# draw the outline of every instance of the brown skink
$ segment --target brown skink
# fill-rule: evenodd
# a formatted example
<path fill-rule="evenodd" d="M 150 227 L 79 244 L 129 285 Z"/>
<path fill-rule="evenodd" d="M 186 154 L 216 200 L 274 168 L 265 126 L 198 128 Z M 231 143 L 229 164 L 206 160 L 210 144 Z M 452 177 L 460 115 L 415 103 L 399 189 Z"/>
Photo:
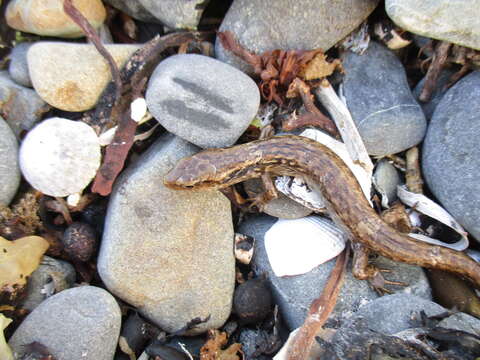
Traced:
<path fill-rule="evenodd" d="M 464 254 L 447 248 L 419 242 L 399 232 L 384 222 L 370 206 L 365 198 L 357 181 L 349 169 L 338 156 L 322 144 L 304 137 L 289 135 L 255 141 L 225 149 L 210 149 L 181 160 L 164 178 L 165 186 L 174 189 L 202 189 L 223 188 L 253 178 L 259 177 L 263 174 L 301 176 L 322 195 L 330 215 L 335 222 L 349 234 L 351 240 L 383 256 L 393 260 L 421 266 L 449 271 L 467 278 L 480 288 L 480 264 Z"/>

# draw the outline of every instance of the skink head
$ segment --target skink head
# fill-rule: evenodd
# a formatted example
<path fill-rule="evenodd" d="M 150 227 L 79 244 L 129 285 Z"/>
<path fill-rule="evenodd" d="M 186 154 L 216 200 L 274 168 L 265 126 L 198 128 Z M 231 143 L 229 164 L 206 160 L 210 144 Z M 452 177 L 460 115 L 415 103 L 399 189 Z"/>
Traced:
<path fill-rule="evenodd" d="M 178 190 L 195 188 L 195 189 L 215 187 L 215 182 L 216 168 L 209 162 L 203 159 L 199 156 L 194 156 L 181 159 L 175 166 L 164 178 L 164 185 L 172 189 Z"/>

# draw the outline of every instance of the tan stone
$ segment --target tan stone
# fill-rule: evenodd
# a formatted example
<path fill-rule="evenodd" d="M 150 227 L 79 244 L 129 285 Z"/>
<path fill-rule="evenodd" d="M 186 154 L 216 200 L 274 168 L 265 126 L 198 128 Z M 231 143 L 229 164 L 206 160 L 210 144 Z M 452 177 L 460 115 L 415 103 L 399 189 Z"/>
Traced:
<path fill-rule="evenodd" d="M 8 5 L 5 16 L 8 25 L 13 28 L 22 31 L 41 35 L 71 38 L 82 37 L 84 33 L 63 10 L 63 0 L 12 0 Z M 100 0 L 72 0 L 73 4 L 86 18 L 94 28 L 100 27 L 103 23 L 106 17 L 106 10 Z"/>
<path fill-rule="evenodd" d="M 68 111 L 84 111 L 94 107 L 106 86 L 111 79 L 111 73 L 107 62 L 98 52 L 93 45 L 55 42 L 39 42 L 30 48 L 27 55 L 28 66 L 33 86 L 40 97 L 51 106 Z M 130 57 L 141 45 L 104 45 L 120 69 Z"/>

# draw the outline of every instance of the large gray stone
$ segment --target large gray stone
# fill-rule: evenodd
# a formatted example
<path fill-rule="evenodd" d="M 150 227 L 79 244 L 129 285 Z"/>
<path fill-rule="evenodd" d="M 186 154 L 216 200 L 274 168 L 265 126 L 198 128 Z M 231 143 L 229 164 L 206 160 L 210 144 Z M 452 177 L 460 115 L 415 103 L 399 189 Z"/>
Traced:
<path fill-rule="evenodd" d="M 421 108 L 414 98 L 408 84 L 404 68 L 394 53 L 379 43 L 371 42 L 368 49 L 363 55 L 358 55 L 352 52 L 346 54 L 343 64 L 345 70 L 344 91 L 348 107 L 361 135 L 369 154 L 379 156 L 397 153 L 416 145 L 423 139 L 426 128 L 426 120 Z"/>
<path fill-rule="evenodd" d="M 47 299 L 41 304 L 23 321 L 9 340 L 9 344 L 17 355 L 23 354 L 25 350 L 25 345 L 35 342 L 39 342 L 47 347 L 56 360 L 112 360 L 116 349 L 121 323 L 121 316 L 120 309 L 115 299 L 105 290 L 91 286 L 84 286 L 65 290 Z"/>
<path fill-rule="evenodd" d="M 147 10 L 145 8 L 138 0 L 105 0 L 105 2 L 118 9 L 124 12 L 130 16 L 138 20 L 146 22 L 159 22 L 159 20 L 155 17 Z"/>
<path fill-rule="evenodd" d="M 0 116 L 0 204 L 8 205 L 16 194 L 20 181 L 20 172 L 18 160 L 18 148 L 17 139 L 7 123 Z"/>
<path fill-rule="evenodd" d="M 176 163 L 179 159 L 197 152 L 198 148 L 173 135 L 165 135 L 160 139 L 127 170 L 117 182 L 110 200 L 102 243 L 98 259 L 98 271 L 107 288 L 123 300 L 138 308 L 141 313 L 166 331 L 173 332 L 183 327 L 191 320 L 197 317 L 205 318 L 210 315 L 210 320 L 198 326 L 194 333 L 221 326 L 230 314 L 234 283 L 233 229 L 229 202 L 219 191 L 174 191 L 163 186 L 163 177 Z"/>
<path fill-rule="evenodd" d="M 49 110 L 49 106 L 39 97 L 35 91 L 17 84 L 10 78 L 7 71 L 0 71 L 0 114 L 10 126 L 18 138 L 22 131 L 31 129 L 41 118 L 43 113 Z"/>
<path fill-rule="evenodd" d="M 252 263 L 257 275 L 266 274 L 270 283 L 274 298 L 279 307 L 288 327 L 292 330 L 302 325 L 311 303 L 315 299 L 319 297 L 326 283 L 335 264 L 335 259 L 325 263 L 305 274 L 285 277 L 277 277 L 271 268 L 265 248 L 264 235 L 277 219 L 266 215 L 260 215 L 247 220 L 240 225 L 238 232 L 256 238 L 255 251 Z M 378 294 L 371 289 L 367 281 L 356 280 L 352 273 L 351 264 L 349 264 L 348 270 L 333 313 L 333 317 L 340 322 L 354 315 L 361 306 L 377 298 Z M 382 268 L 393 270 L 394 277 L 386 275 L 388 279 L 405 282 L 409 285 L 405 287 L 397 286 L 391 287 L 387 286 L 391 291 L 418 295 L 426 299 L 431 299 L 431 293 L 426 276 L 420 267 L 394 262 L 380 256 L 374 264 Z M 291 242 L 296 242 L 294 237 Z"/>
<path fill-rule="evenodd" d="M 340 358 L 344 358 L 351 345 L 350 341 L 352 334 L 356 333 L 359 319 L 371 330 L 387 335 L 391 335 L 407 329 L 416 327 L 412 322 L 413 317 L 419 318 L 420 311 L 424 311 L 429 316 L 439 315 L 447 310 L 435 303 L 413 295 L 403 294 L 394 294 L 381 297 L 361 307 L 359 311 L 338 330 L 333 337 L 331 342 L 334 346 L 336 353 Z"/>
<path fill-rule="evenodd" d="M 320 48 L 326 51 L 347 35 L 365 20 L 378 4 L 378 0 L 338 0 L 333 2 L 326 0 L 277 0 L 273 1 L 257 0 L 234 0 L 221 25 L 220 31 L 231 31 L 243 46 L 255 53 L 260 53 L 271 50 L 280 49 L 288 50 L 292 49 L 305 50 Z M 229 51 L 225 51 L 217 39 L 216 46 L 216 57 L 245 71 L 251 72 L 251 68 Z"/>
<path fill-rule="evenodd" d="M 201 55 L 189 54 L 172 56 L 160 63 L 155 70 L 150 79 L 146 94 L 146 99 L 149 109 L 153 115 L 167 130 L 184 139 L 200 147 L 224 147 L 234 144 L 251 122 L 258 110 L 260 99 L 258 87 L 249 77 L 233 67 L 211 58 Z"/>
<path fill-rule="evenodd" d="M 458 44 L 476 49 L 480 49 L 480 23 L 478 19 L 480 16 L 480 9 L 476 0 L 458 0 L 454 1 L 446 0 L 385 0 L 385 8 L 388 15 L 397 25 L 413 33 Z"/>
<path fill-rule="evenodd" d="M 27 60 L 27 50 L 35 43 L 29 42 L 22 42 L 15 46 L 12 50 L 10 54 L 10 62 L 8 70 L 11 77 L 14 81 L 23 86 L 28 87 L 32 87 L 31 80 L 29 74 Z"/>
<path fill-rule="evenodd" d="M 139 0 L 145 9 L 153 15 L 164 24 L 170 28 L 177 29 L 196 29 L 204 9 L 209 0 L 164 0 L 160 1 L 156 0 Z"/>
<path fill-rule="evenodd" d="M 423 148 L 422 167 L 425 179 L 430 189 L 440 202 L 473 237 L 480 241 L 480 183 L 478 179 L 478 170 L 480 166 L 480 148 L 477 141 L 480 136 L 480 104 L 478 100 L 480 95 L 480 72 L 476 71 L 468 75 L 448 90 L 436 108 L 428 129 Z"/>

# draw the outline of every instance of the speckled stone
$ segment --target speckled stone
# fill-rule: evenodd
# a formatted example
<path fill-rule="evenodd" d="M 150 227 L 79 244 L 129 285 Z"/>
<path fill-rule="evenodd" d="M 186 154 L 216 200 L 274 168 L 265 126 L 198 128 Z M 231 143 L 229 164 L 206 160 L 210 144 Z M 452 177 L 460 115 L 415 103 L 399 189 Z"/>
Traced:
<path fill-rule="evenodd" d="M 344 85 L 344 92 L 348 108 L 357 126 L 361 136 L 370 155 L 383 156 L 400 152 L 418 144 L 423 139 L 426 129 L 426 121 L 422 109 L 413 96 L 408 84 L 404 68 L 394 53 L 384 46 L 372 41 L 364 55 L 358 55 L 352 52 L 346 53 L 343 64 L 345 70 Z"/>
<path fill-rule="evenodd" d="M 37 94 L 34 90 L 19 85 L 11 79 L 7 71 L 0 71 L 0 113 L 19 139 L 22 132 L 30 129 L 41 119 L 43 114 L 49 110 L 50 108 Z"/>
<path fill-rule="evenodd" d="M 427 184 L 435 196 L 447 210 L 476 240 L 480 241 L 480 184 L 478 180 L 478 170 L 480 166 L 480 148 L 477 143 L 480 136 L 480 104 L 478 100 L 480 96 L 480 71 L 475 71 L 462 79 L 447 91 L 436 108 L 431 120 L 422 150 L 422 169 Z"/>
<path fill-rule="evenodd" d="M 173 135 L 164 135 L 126 171 L 117 182 L 111 196 L 98 261 L 98 271 L 107 288 L 120 298 L 136 307 L 141 313 L 166 331 L 173 332 L 183 327 L 193 318 L 210 316 L 210 320 L 199 325 L 192 333 L 199 333 L 211 328 L 219 328 L 230 315 L 235 278 L 235 262 L 233 252 L 233 230 L 230 203 L 219 191 L 174 191 L 163 186 L 163 177 L 176 164 L 179 159 L 197 152 L 198 148 Z"/>
<path fill-rule="evenodd" d="M 164 24 L 170 28 L 175 29 L 196 29 L 204 9 L 210 0 L 164 0 L 160 1 L 156 0 L 139 0 L 145 9 L 153 15 Z"/>
<path fill-rule="evenodd" d="M 40 35 L 71 38 L 84 37 L 84 33 L 76 23 L 63 11 L 63 0 L 11 0 L 7 7 L 5 18 L 9 26 L 17 30 L 32 33 Z M 72 3 L 84 16 L 94 28 L 98 28 L 102 24 L 106 17 L 106 10 L 100 0 L 73 0 Z"/>
<path fill-rule="evenodd" d="M 280 49 L 289 50 L 293 49 L 306 50 L 320 48 L 326 51 L 347 35 L 365 20 L 378 4 L 378 0 L 336 0 L 333 6 L 330 0 L 277 0 L 273 1 L 257 0 L 234 0 L 225 17 L 220 27 L 220 31 L 232 31 L 241 44 L 249 50 L 255 53 L 260 53 L 271 50 Z M 216 57 L 221 60 L 237 67 L 244 71 L 251 72 L 251 67 L 228 51 L 225 51 L 217 39 L 215 49 Z"/>
<path fill-rule="evenodd" d="M 210 57 L 193 54 L 171 56 L 159 64 L 151 76 L 146 93 L 146 102 L 151 113 L 168 131 L 196 145 L 204 148 L 229 146 L 234 144 L 246 129 L 257 113 L 260 101 L 260 94 L 257 86 L 251 78 L 235 68 Z"/>
<path fill-rule="evenodd" d="M 385 9 L 389 17 L 400 27 L 410 32 L 432 38 L 446 41 L 480 50 L 480 23 L 478 19 L 480 15 L 478 4 L 475 0 L 458 0 L 454 1 L 444 0 L 385 0 Z"/>
<path fill-rule="evenodd" d="M 27 56 L 28 66 L 33 87 L 41 98 L 52 106 L 62 110 L 75 112 L 85 111 L 94 107 L 106 86 L 111 79 L 111 73 L 107 62 L 98 52 L 93 45 L 58 42 L 38 42 L 29 49 Z M 104 45 L 120 69 L 140 46 L 140 45 Z"/>
<path fill-rule="evenodd" d="M 46 346 L 56 360 L 112 360 L 116 349 L 121 323 L 121 316 L 120 309 L 115 299 L 105 290 L 97 287 L 89 286 L 82 286 L 76 288 L 65 290 L 49 298 L 43 302 L 31 313 L 23 321 L 9 340 L 9 344 L 17 355 L 23 354 L 26 345 L 36 341 Z"/>
<path fill-rule="evenodd" d="M 8 205 L 16 194 L 20 181 L 20 172 L 18 160 L 18 146 L 16 137 L 6 122 L 0 117 L 0 204 L 4 205 Z"/>

